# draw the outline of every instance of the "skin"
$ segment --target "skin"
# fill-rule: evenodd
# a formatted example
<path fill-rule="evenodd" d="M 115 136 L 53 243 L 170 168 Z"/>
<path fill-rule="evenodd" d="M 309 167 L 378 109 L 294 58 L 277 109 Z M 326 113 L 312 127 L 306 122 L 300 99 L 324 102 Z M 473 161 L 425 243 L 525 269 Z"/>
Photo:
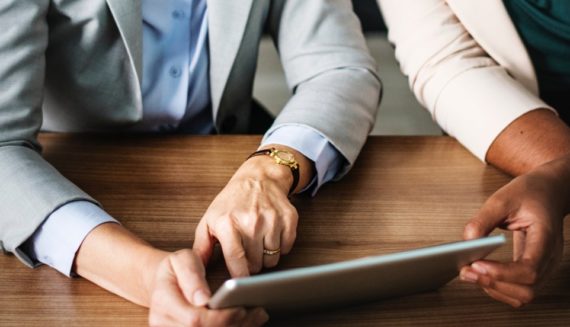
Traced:
<path fill-rule="evenodd" d="M 205 307 L 211 293 L 205 278 L 205 269 L 200 259 L 192 250 L 186 249 L 171 253 L 154 248 L 128 231 L 119 224 L 107 223 L 99 226 L 87 236 L 77 254 L 75 264 L 75 271 L 81 276 L 106 289 L 135 303 L 149 308 L 149 326 L 260 326 L 268 320 L 268 316 L 263 309 L 259 308 L 247 310 L 243 308 L 236 308 L 221 310 L 210 310 Z"/>
<path fill-rule="evenodd" d="M 79 275 L 108 290 L 132 302 L 149 308 L 149 325 L 154 326 L 261 326 L 270 318 L 262 308 L 247 309 L 237 308 L 221 310 L 210 310 L 205 306 L 212 295 L 205 278 L 205 265 L 209 260 L 216 242 L 221 244 L 227 266 L 232 276 L 245 276 L 259 271 L 264 267 L 273 267 L 278 263 L 280 255 L 263 255 L 263 249 L 281 249 L 281 254 L 287 254 L 291 249 L 295 240 L 298 215 L 288 198 L 288 192 L 294 180 L 289 167 L 278 165 L 268 156 L 258 156 L 245 161 L 210 206 L 198 226 L 193 250 L 185 249 L 175 252 L 168 252 L 157 249 L 140 239 L 120 225 L 112 223 L 102 224 L 89 233 L 78 251 L 74 264 L 74 271 Z M 268 145 L 267 149 L 272 147 L 292 152 L 299 163 L 300 175 L 299 183 L 294 192 L 298 192 L 307 186 L 314 176 L 314 165 L 311 161 L 295 150 L 280 145 Z"/>
<path fill-rule="evenodd" d="M 541 287 L 559 264 L 561 260 L 564 240 L 562 230 L 564 219 L 570 212 L 570 132 L 568 126 L 549 110 L 539 109 L 528 113 L 517 119 L 500 134 L 489 150 L 486 158 L 489 163 L 516 177 L 490 197 L 481 208 L 475 217 L 468 222 L 464 230 L 464 239 L 473 239 L 488 235 L 495 227 L 513 231 L 514 235 L 512 262 L 499 262 L 487 260 L 479 260 L 461 269 L 460 276 L 461 280 L 478 285 L 492 298 L 518 308 L 532 301 Z"/>
<path fill-rule="evenodd" d="M 281 254 L 288 254 L 292 248 L 296 237 L 298 213 L 287 197 L 293 181 L 291 170 L 287 166 L 275 164 L 274 159 L 267 156 L 256 156 L 244 162 L 225 187 L 214 200 L 201 220 L 196 230 L 193 248 L 200 256 L 205 264 L 209 261 L 216 243 L 220 243 L 228 269 L 233 277 L 240 277 L 259 272 L 264 267 L 275 267 Z M 292 152 L 299 163 L 300 174 L 299 183 L 294 192 L 298 192 L 306 187 L 314 176 L 313 163 L 294 149 L 278 145 L 269 145 L 263 148 L 275 148 Z M 271 250 L 281 249 L 280 255 L 263 255 L 263 248 Z"/>

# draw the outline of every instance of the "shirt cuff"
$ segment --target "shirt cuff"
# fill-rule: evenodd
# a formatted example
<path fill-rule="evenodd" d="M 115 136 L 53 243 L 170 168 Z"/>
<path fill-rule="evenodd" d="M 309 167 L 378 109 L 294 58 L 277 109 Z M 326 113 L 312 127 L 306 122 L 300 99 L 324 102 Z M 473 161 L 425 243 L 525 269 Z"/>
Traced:
<path fill-rule="evenodd" d="M 98 206 L 93 203 L 86 201 L 76 201 L 67 204 L 54 211 L 35 232 L 28 240 L 22 248 L 28 255 L 32 259 L 48 265 L 65 275 L 71 277 L 74 260 L 77 252 L 83 241 L 92 230 L 101 224 L 110 222 L 119 223 Z"/>
<path fill-rule="evenodd" d="M 336 176 L 340 169 L 343 158 L 337 149 L 333 146 L 327 138 L 317 131 L 310 127 L 303 125 L 283 125 L 265 136 L 261 145 L 264 146 L 271 144 L 278 144 L 290 147 L 300 152 L 306 157 L 314 162 L 317 174 L 309 184 L 302 192 L 312 189 L 311 194 L 313 197 L 323 184 L 331 180 Z"/>

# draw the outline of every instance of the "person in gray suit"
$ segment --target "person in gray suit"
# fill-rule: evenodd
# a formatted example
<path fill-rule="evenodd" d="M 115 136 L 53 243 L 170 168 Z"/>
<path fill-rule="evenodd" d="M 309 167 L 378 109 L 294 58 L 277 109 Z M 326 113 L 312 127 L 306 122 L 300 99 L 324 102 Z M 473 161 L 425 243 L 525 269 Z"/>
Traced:
<path fill-rule="evenodd" d="M 381 85 L 349 0 L 276 0 L 272 1 L 252 0 L 0 0 L 0 250 L 12 253 L 30 267 L 46 264 L 69 276 L 75 273 L 131 301 L 150 308 L 150 325 L 188 324 L 229 325 L 260 325 L 268 318 L 262 309 L 206 310 L 205 305 L 211 293 L 203 275 L 215 242 L 220 242 L 231 276 L 243 276 L 277 265 L 280 255 L 289 252 L 294 242 L 298 215 L 288 196 L 304 191 L 315 193 L 323 183 L 343 176 L 352 166 L 375 120 Z M 114 132 L 247 133 L 266 132 L 261 147 L 246 160 L 208 208 L 196 231 L 193 248 L 171 253 L 156 249 L 122 227 L 100 207 L 98 203 L 51 167 L 41 156 L 37 135 L 40 130 L 58 132 Z M 265 29 L 270 33 L 279 51 L 292 97 L 274 122 L 251 99 L 260 38 Z"/>

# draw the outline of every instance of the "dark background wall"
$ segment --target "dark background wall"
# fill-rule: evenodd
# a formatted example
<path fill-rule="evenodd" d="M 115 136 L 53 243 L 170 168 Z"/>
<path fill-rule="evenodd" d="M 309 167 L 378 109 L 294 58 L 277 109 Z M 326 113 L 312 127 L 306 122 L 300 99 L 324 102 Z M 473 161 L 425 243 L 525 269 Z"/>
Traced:
<path fill-rule="evenodd" d="M 376 0 L 352 0 L 355 11 L 359 17 L 361 21 L 365 32 L 371 32 L 386 31 L 386 27 L 383 21 Z"/>

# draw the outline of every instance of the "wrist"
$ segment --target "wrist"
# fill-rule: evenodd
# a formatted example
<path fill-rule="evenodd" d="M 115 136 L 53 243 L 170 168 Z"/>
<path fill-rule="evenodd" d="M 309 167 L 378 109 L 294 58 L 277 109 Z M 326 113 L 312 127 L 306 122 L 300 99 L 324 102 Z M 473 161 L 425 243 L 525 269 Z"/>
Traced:
<path fill-rule="evenodd" d="M 161 258 L 165 256 L 165 252 L 156 249 L 127 230 L 121 225 L 108 223 L 98 226 L 86 237 L 78 251 L 75 262 L 77 274 L 111 292 L 139 305 L 148 306 L 150 299 L 149 295 L 152 288 L 152 281 Z"/>
<path fill-rule="evenodd" d="M 565 201 L 566 205 L 565 211 L 565 215 L 570 214 L 570 154 L 568 154 L 558 159 L 560 166 L 561 164 L 561 169 L 563 177 L 563 178 L 560 179 L 561 183 L 561 187 L 565 188 L 566 192 L 565 191 L 566 196 L 567 196 Z"/>
<path fill-rule="evenodd" d="M 535 169 L 549 177 L 551 181 L 556 187 L 559 191 L 559 193 L 562 197 L 563 209 L 564 210 L 563 214 L 566 215 L 570 213 L 570 154 L 565 155 L 557 158 Z"/>
<path fill-rule="evenodd" d="M 257 152 L 250 156 L 246 162 L 258 157 L 265 157 L 262 159 L 257 159 L 258 163 L 263 163 L 269 170 L 264 175 L 281 184 L 281 186 L 288 185 L 287 194 L 290 195 L 297 193 L 307 187 L 316 173 L 315 165 L 313 161 L 308 158 L 302 153 L 293 148 L 284 145 L 276 144 L 268 144 L 259 148 Z M 269 151 L 267 150 L 277 150 L 277 153 Z M 283 174 L 286 174 L 290 178 L 285 178 Z M 259 154 L 265 151 L 265 155 L 259 155 Z M 277 169 L 271 170 L 275 166 Z"/>
<path fill-rule="evenodd" d="M 142 290 L 144 290 L 144 295 L 143 306 L 148 307 L 150 306 L 150 302 L 153 290 L 155 286 L 156 274 L 161 264 L 168 256 L 170 252 L 160 250 L 149 246 L 144 252 L 141 257 L 141 264 L 140 266 L 142 270 L 138 276 L 140 277 L 139 283 Z"/>
<path fill-rule="evenodd" d="M 234 178 L 243 178 L 261 181 L 266 180 L 276 184 L 286 194 L 288 194 L 294 179 L 290 168 L 283 165 L 276 164 L 273 159 L 268 156 L 257 156 L 247 159 L 242 165 L 238 171 L 234 176 Z"/>

